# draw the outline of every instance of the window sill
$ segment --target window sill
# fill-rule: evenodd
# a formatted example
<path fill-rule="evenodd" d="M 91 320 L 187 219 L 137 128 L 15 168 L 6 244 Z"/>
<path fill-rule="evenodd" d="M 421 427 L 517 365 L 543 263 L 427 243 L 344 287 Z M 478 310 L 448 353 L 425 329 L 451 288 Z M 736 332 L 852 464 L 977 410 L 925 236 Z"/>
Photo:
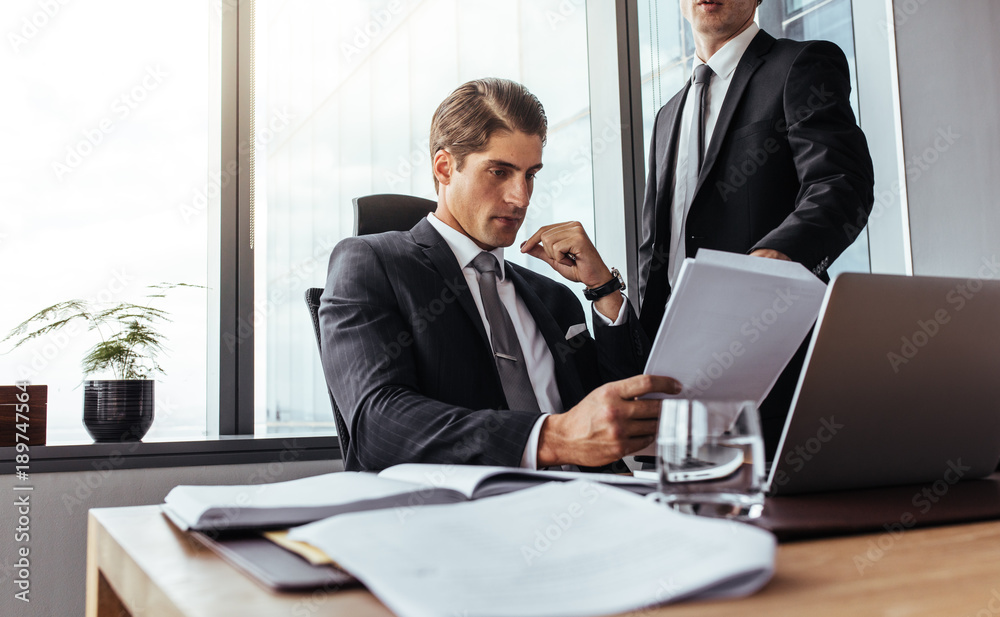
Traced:
<path fill-rule="evenodd" d="M 216 436 L 184 441 L 97 443 L 70 445 L 31 445 L 28 474 L 42 473 L 163 467 L 178 467 L 235 464 L 244 464 L 325 460 L 336 460 L 342 458 L 336 435 L 294 434 L 282 434 L 264 435 Z M 0 447 L 0 476 L 15 473 L 15 457 L 17 453 L 14 447 Z"/>

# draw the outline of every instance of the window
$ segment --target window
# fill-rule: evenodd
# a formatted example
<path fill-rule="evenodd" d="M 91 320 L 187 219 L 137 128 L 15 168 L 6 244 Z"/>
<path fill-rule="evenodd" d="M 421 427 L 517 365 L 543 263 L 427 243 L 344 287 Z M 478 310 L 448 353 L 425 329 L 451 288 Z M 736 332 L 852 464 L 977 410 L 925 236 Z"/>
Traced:
<path fill-rule="evenodd" d="M 0 314 L 0 335 L 43 307 L 72 298 L 145 302 L 148 285 L 164 282 L 202 286 L 172 290 L 157 302 L 173 319 L 160 325 L 168 347 L 160 362 L 167 375 L 157 377 L 157 417 L 145 441 L 184 440 L 190 436 L 334 431 L 325 382 L 302 294 L 307 287 L 323 287 L 328 256 L 336 242 L 353 232 L 352 198 L 381 191 L 433 197 L 427 137 L 431 115 L 442 99 L 461 82 L 487 75 L 520 80 L 543 101 L 549 118 L 549 139 L 522 238 L 551 221 L 579 220 L 624 273 L 623 229 L 628 227 L 633 188 L 637 154 L 619 127 L 628 124 L 626 81 L 621 70 L 630 44 L 639 47 L 644 148 L 656 111 L 686 79 L 694 44 L 675 3 L 637 0 L 639 31 L 622 26 L 631 3 L 587 3 L 582 0 L 180 0 L 164 5 L 111 0 L 45 5 L 28 0 L 3 4 L 7 38 L 0 73 L 7 85 L 3 123 L 7 146 L 0 155 L 0 185 L 5 215 L 0 222 L 0 256 L 11 274 Z M 0 358 L 0 383 L 24 378 L 49 386 L 49 443 L 89 443 L 82 425 L 81 357 L 95 340 L 86 332 L 40 339 Z M 800 38 L 829 38 L 839 43 L 853 63 L 850 0 L 766 0 L 760 22 L 774 34 Z M 836 264 L 840 268 L 868 269 L 865 236 Z M 523 265 L 557 278 L 547 265 L 512 251 L 507 256 Z M 624 31 L 639 39 L 621 42 Z"/>
<path fill-rule="evenodd" d="M 157 361 L 166 373 L 156 379 L 156 419 L 146 441 L 171 440 L 206 433 L 207 343 L 213 329 L 208 317 L 219 290 L 210 288 L 209 267 L 218 260 L 218 241 L 208 234 L 216 210 L 211 204 L 212 135 L 218 131 L 219 82 L 218 23 L 202 0 L 183 0 L 164 5 L 115 0 L 72 3 L 5 2 L 6 24 L 0 78 L 4 84 L 4 147 L 0 153 L 0 201 L 4 202 L 0 231 L 0 260 L 4 265 L 4 298 L 0 316 L 0 337 L 44 307 L 72 299 L 93 301 L 103 308 L 122 302 L 153 305 L 168 312 L 170 320 L 157 325 L 167 348 Z M 82 424 L 83 396 L 81 358 L 108 330 L 88 331 L 80 322 L 0 356 L 0 383 L 24 379 L 48 386 L 48 444 L 91 441 Z M 150 299 L 148 286 L 165 282 L 202 286 L 169 290 L 164 298 Z M 9 352 L 12 341 L 5 342 L 0 351 Z"/>
<path fill-rule="evenodd" d="M 393 0 L 353 0 L 334 3 L 257 0 L 255 50 L 257 148 L 255 162 L 255 305 L 268 308 L 255 324 L 255 421 L 259 433 L 317 427 L 332 429 L 332 414 L 312 328 L 301 296 L 307 287 L 324 287 L 328 257 L 335 244 L 353 232 L 352 198 L 377 193 L 403 193 L 435 199 L 428 144 L 430 119 L 439 103 L 460 83 L 485 76 L 505 77 L 524 83 L 543 103 L 550 123 L 544 163 L 518 243 L 543 225 L 564 220 L 580 220 L 593 238 L 594 222 L 586 12 L 581 3 L 531 0 L 425 0 L 416 3 Z M 514 251 L 506 252 L 507 259 L 562 280 L 547 264 Z"/>

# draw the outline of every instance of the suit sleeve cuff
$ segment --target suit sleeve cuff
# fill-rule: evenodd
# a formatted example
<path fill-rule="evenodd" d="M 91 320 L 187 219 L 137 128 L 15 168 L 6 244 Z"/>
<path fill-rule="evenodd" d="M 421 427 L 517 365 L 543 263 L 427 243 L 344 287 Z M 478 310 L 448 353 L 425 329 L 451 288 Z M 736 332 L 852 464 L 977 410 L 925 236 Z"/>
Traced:
<path fill-rule="evenodd" d="M 542 414 L 535 423 L 530 434 L 522 456 L 520 467 L 528 469 L 537 469 L 537 452 L 541 429 L 545 420 L 546 420 L 549 414 Z"/>
<path fill-rule="evenodd" d="M 602 324 L 606 326 L 619 326 L 623 324 L 627 321 L 628 309 L 627 311 L 628 299 L 623 293 L 623 303 L 616 318 L 613 322 L 607 317 L 594 308 L 592 302 L 592 312 L 595 319 L 599 319 Z"/>

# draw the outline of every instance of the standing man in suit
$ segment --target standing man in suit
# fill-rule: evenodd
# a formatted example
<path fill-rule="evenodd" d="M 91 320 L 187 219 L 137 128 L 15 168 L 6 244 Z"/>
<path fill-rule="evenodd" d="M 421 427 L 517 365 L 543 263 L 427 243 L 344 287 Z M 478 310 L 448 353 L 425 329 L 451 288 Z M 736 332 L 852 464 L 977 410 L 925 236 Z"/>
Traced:
<path fill-rule="evenodd" d="M 639 251 L 640 320 L 651 338 L 656 332 L 684 257 L 694 257 L 700 247 L 798 262 L 828 282 L 827 267 L 855 240 L 872 209 L 874 176 L 866 139 L 857 125 L 849 101 L 851 87 L 848 64 L 842 51 L 832 43 L 821 41 L 799 42 L 774 38 L 753 23 L 759 0 L 679 0 L 682 14 L 692 27 L 696 51 L 692 80 L 657 113 L 651 141 L 649 171 L 642 215 L 642 240 Z M 767 450 L 775 450 L 804 357 L 804 344 L 760 408 Z"/>
<path fill-rule="evenodd" d="M 344 462 L 348 470 L 378 470 L 404 461 L 536 467 L 572 464 L 588 467 L 608 465 L 654 441 L 660 402 L 634 399 L 649 392 L 676 393 L 681 388 L 672 378 L 641 376 L 649 343 L 622 292 L 623 285 L 617 271 L 608 268 L 578 222 L 543 226 L 520 249 L 546 262 L 569 281 L 583 284 L 593 305 L 595 337 L 590 336 L 577 292 L 548 278 L 504 261 L 504 249 L 513 243 L 528 207 L 535 176 L 541 168 L 547 122 L 541 103 L 519 83 L 486 78 L 459 86 L 437 109 L 431 125 L 430 148 L 438 208 L 407 232 L 394 232 L 344 239 L 333 251 L 319 311 L 322 334 L 322 356 L 327 382 L 347 423 L 350 439 Z"/>

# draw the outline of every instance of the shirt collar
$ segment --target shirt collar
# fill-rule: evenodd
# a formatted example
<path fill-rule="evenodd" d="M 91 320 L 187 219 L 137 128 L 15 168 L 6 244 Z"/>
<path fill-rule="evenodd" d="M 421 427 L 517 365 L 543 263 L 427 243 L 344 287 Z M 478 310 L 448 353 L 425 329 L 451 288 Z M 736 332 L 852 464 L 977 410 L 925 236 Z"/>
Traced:
<path fill-rule="evenodd" d="M 442 237 L 451 249 L 462 268 L 471 267 L 471 263 L 483 250 L 469 237 L 440 220 L 434 213 L 429 213 L 427 220 Z M 501 275 L 501 282 L 506 278 L 506 265 L 504 259 L 504 247 L 497 247 L 490 252 L 496 257 L 500 265 Z"/>
<path fill-rule="evenodd" d="M 736 37 L 729 41 L 709 59 L 707 63 L 715 74 L 721 78 L 727 79 L 731 76 L 752 40 L 761 29 L 753 21 L 746 29 Z M 691 73 L 696 68 L 704 63 L 695 55 Z"/>

